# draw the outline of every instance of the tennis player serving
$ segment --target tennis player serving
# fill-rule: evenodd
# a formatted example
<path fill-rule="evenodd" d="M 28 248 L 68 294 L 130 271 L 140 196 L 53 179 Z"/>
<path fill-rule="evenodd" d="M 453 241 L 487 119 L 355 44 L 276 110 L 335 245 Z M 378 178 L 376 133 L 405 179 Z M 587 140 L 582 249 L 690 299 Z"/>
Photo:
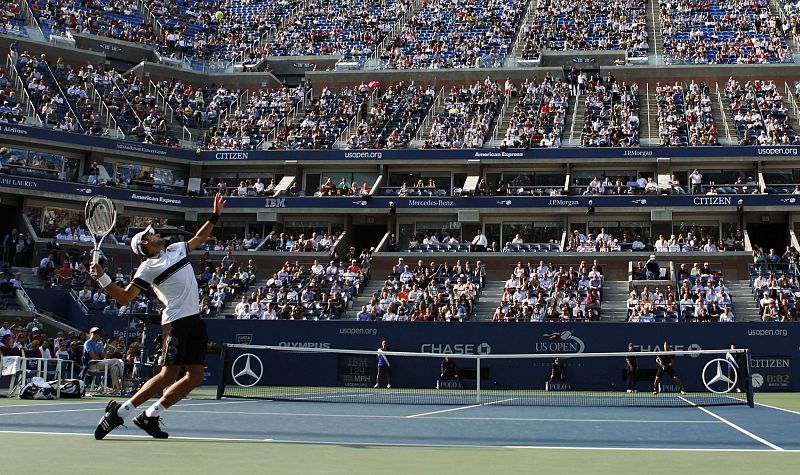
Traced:
<path fill-rule="evenodd" d="M 213 213 L 190 241 L 166 245 L 165 240 L 153 232 L 152 225 L 133 236 L 130 244 L 134 253 L 144 259 L 135 273 L 132 282 L 124 289 L 114 284 L 101 265 L 96 263 L 91 266 L 91 272 L 106 294 L 121 304 L 128 305 L 142 291 L 152 290 L 165 307 L 162 313 L 162 330 L 165 337 L 164 348 L 164 365 L 159 373 L 144 384 L 132 398 L 122 404 L 112 401 L 107 404 L 105 413 L 95 431 L 95 438 L 100 440 L 117 427 L 123 424 L 125 418 L 136 408 L 163 390 L 163 396 L 133 420 L 136 425 L 155 438 L 167 438 L 168 434 L 160 428 L 160 419 L 165 410 L 180 401 L 204 380 L 204 368 L 206 348 L 208 339 L 205 324 L 200 317 L 198 284 L 188 256 L 189 251 L 197 249 L 207 241 L 224 208 L 225 202 L 219 192 L 213 199 Z M 186 371 L 182 379 L 176 380 L 182 367 Z"/>
<path fill-rule="evenodd" d="M 667 374 L 672 378 L 672 380 L 679 385 L 681 395 L 686 395 L 684 386 L 681 380 L 675 371 L 673 365 L 675 356 L 673 355 L 666 354 L 656 355 L 656 361 L 658 365 L 653 387 L 653 394 L 657 395 L 659 391 L 659 385 L 665 372 Z M 670 351 L 670 345 L 668 341 L 665 341 L 663 350 L 666 352 Z"/>

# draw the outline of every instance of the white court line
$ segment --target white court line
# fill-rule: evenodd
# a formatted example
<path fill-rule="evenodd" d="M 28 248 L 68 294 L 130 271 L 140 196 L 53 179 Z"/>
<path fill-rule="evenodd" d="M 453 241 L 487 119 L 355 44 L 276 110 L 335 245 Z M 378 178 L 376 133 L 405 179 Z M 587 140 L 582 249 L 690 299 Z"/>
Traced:
<path fill-rule="evenodd" d="M 31 415 L 50 414 L 57 413 L 78 412 L 82 412 L 97 411 L 97 408 L 84 408 L 82 409 L 63 409 L 59 410 L 39 411 L 10 412 L 4 413 L 0 413 L 0 417 L 12 416 L 23 415 Z"/>
<path fill-rule="evenodd" d="M 797 415 L 800 415 L 800 412 L 787 409 L 779 407 L 761 403 L 755 402 L 756 405 L 768 408 L 785 412 Z"/>
<path fill-rule="evenodd" d="M 30 403 L 26 404 L 0 405 L 0 410 L 5 408 L 20 407 L 43 406 L 41 405 L 52 406 L 72 405 L 95 404 L 104 404 L 108 401 L 91 400 L 93 401 L 60 402 L 56 403 L 51 403 L 43 404 L 38 401 L 34 401 Z"/>
<path fill-rule="evenodd" d="M 785 451 L 782 447 L 778 446 L 755 434 L 739 426 L 716 414 L 703 407 L 701 407 L 683 397 L 678 396 L 683 400 L 705 413 L 717 419 L 730 427 L 755 440 L 771 448 L 776 451 Z"/>
<path fill-rule="evenodd" d="M 9 412 L 2 412 L 3 406 L 0 406 L 0 417 L 18 415 L 29 415 L 46 414 L 70 412 L 79 412 L 98 411 L 97 407 L 78 409 L 41 410 L 37 411 Z M 180 407 L 204 406 L 211 405 L 234 404 L 242 404 L 256 402 L 254 401 L 230 401 L 226 402 L 215 402 L 191 404 L 179 404 L 174 407 Z M 35 405 L 19 405 L 14 407 L 30 407 Z M 8 408 L 12 406 L 4 406 Z"/>
<path fill-rule="evenodd" d="M 534 418 L 512 417 L 477 417 L 457 416 L 439 417 L 433 416 L 425 419 L 472 421 L 511 421 L 534 422 L 564 422 L 587 423 L 625 423 L 648 424 L 667 424 L 671 423 L 686 424 L 720 424 L 720 421 L 700 420 L 652 420 L 630 419 L 594 419 L 560 418 Z M 218 411 L 189 410 L 169 409 L 166 414 L 175 413 L 209 414 L 223 416 L 233 415 L 256 416 L 316 417 L 325 418 L 351 418 L 355 419 L 362 418 L 375 419 L 405 419 L 412 418 L 411 416 L 395 415 L 338 414 L 300 413 L 272 412 Z M 459 410 L 467 407 L 450 408 L 450 410 Z"/>
<path fill-rule="evenodd" d="M 180 440 L 193 441 L 262 443 L 287 444 L 354 446 L 358 447 L 369 446 L 396 447 L 453 448 L 500 449 L 504 450 L 511 449 L 572 450 L 591 451 L 646 451 L 685 452 L 731 452 L 754 453 L 778 453 L 780 452 L 763 449 L 707 448 L 668 448 L 660 447 L 656 448 L 642 447 L 574 447 L 552 446 L 531 446 L 463 444 L 423 444 L 401 443 L 377 443 L 372 440 L 359 442 L 349 441 L 320 441 L 265 439 L 194 437 L 169 436 L 170 438 L 156 443 L 166 443 L 170 440 Z M 0 430 L 0 434 L 56 436 L 94 437 L 90 434 L 67 432 L 16 431 Z M 107 439 L 137 439 L 158 440 L 146 435 L 120 435 L 110 434 Z M 800 449 L 790 449 L 779 453 L 800 453 Z"/>
<path fill-rule="evenodd" d="M 405 416 L 407 418 L 414 418 L 431 415 L 456 411 L 462 410 L 479 407 L 483 407 L 483 404 L 476 404 L 474 405 L 464 406 L 435 411 L 423 413 L 416 414 Z"/>

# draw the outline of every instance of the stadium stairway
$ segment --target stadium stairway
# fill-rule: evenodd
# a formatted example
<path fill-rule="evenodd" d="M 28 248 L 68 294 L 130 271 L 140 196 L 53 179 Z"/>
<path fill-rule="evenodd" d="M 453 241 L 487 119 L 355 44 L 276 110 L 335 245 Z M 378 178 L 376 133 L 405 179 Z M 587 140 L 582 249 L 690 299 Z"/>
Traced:
<path fill-rule="evenodd" d="M 759 304 L 754 299 L 752 289 L 749 280 L 740 280 L 738 281 L 728 281 L 727 284 L 733 304 L 733 310 L 735 321 L 761 321 Z"/>
<path fill-rule="evenodd" d="M 603 286 L 603 291 L 601 307 L 601 320 L 606 321 L 625 321 L 627 317 L 627 308 L 626 303 L 629 293 L 629 285 L 628 281 L 604 281 Z"/>
<path fill-rule="evenodd" d="M 571 96 L 570 100 L 573 101 L 573 106 L 575 109 L 572 114 L 568 113 L 565 118 L 564 131 L 569 131 L 569 136 L 562 137 L 562 141 L 565 146 L 580 146 L 582 130 L 584 126 L 586 110 L 585 98 L 579 94 L 577 95 Z"/>
<path fill-rule="evenodd" d="M 649 49 L 650 64 L 661 64 L 660 60 L 663 58 L 664 47 L 663 42 L 663 37 L 661 34 L 661 25 L 658 7 L 657 8 L 658 2 L 650 1 L 646 8 L 646 20 L 648 36 L 648 40 L 652 42 Z"/>
<path fill-rule="evenodd" d="M 492 317 L 497 306 L 503 297 L 505 281 L 501 281 L 485 281 L 485 284 L 481 292 L 477 303 L 475 306 L 475 310 L 473 320 L 479 321 L 484 320 L 491 320 Z"/>
<path fill-rule="evenodd" d="M 640 130 L 640 140 L 642 146 L 658 146 L 660 143 L 658 117 L 659 117 L 658 98 L 655 85 L 644 96 L 642 105 L 647 109 L 639 114 L 642 120 Z M 644 128 L 646 124 L 645 117 L 647 118 L 649 127 L 646 134 Z M 643 89 L 640 88 L 640 95 Z"/>
<path fill-rule="evenodd" d="M 370 300 L 374 292 L 375 293 L 380 293 L 385 281 L 378 279 L 371 279 L 365 288 L 364 287 L 359 295 L 353 299 L 352 304 L 345 312 L 340 319 L 348 320 L 352 320 L 356 319 L 357 315 L 360 311 L 362 306 L 366 305 Z"/>
<path fill-rule="evenodd" d="M 490 140 L 488 146 L 491 147 L 500 147 L 501 142 L 505 137 L 512 117 L 516 106 L 519 101 L 519 96 L 513 96 L 515 97 L 510 97 L 508 103 L 503 111 L 503 114 L 497 120 L 495 124 L 496 133 L 491 134 L 496 138 Z"/>

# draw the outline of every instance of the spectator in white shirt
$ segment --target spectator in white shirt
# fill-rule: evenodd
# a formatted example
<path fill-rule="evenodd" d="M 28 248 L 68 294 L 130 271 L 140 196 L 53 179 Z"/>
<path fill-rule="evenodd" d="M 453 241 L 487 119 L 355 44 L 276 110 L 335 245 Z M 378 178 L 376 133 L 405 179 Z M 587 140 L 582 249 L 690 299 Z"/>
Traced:
<path fill-rule="evenodd" d="M 701 173 L 696 169 L 689 176 L 691 187 L 691 194 L 699 194 L 701 190 L 702 179 L 703 177 Z"/>
<path fill-rule="evenodd" d="M 488 241 L 486 237 L 480 229 L 476 235 L 471 242 L 471 251 L 480 252 L 485 252 L 488 245 Z"/>

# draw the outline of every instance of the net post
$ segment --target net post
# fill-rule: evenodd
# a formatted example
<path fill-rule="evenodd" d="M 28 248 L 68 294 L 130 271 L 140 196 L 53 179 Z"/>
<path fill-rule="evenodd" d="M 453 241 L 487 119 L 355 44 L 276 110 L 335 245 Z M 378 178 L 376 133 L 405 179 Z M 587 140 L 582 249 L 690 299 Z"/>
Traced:
<path fill-rule="evenodd" d="M 745 349 L 745 365 L 746 367 L 745 374 L 747 382 L 746 381 L 747 401 L 749 407 L 754 408 L 754 394 L 752 382 L 751 371 L 751 353 L 749 349 Z"/>
<path fill-rule="evenodd" d="M 481 359 L 479 354 L 476 358 L 476 404 L 481 404 Z"/>
<path fill-rule="evenodd" d="M 227 368 L 226 366 L 227 354 L 227 344 L 223 344 L 221 349 L 220 356 L 221 367 L 216 396 L 216 400 L 222 399 L 224 393 Z"/>

